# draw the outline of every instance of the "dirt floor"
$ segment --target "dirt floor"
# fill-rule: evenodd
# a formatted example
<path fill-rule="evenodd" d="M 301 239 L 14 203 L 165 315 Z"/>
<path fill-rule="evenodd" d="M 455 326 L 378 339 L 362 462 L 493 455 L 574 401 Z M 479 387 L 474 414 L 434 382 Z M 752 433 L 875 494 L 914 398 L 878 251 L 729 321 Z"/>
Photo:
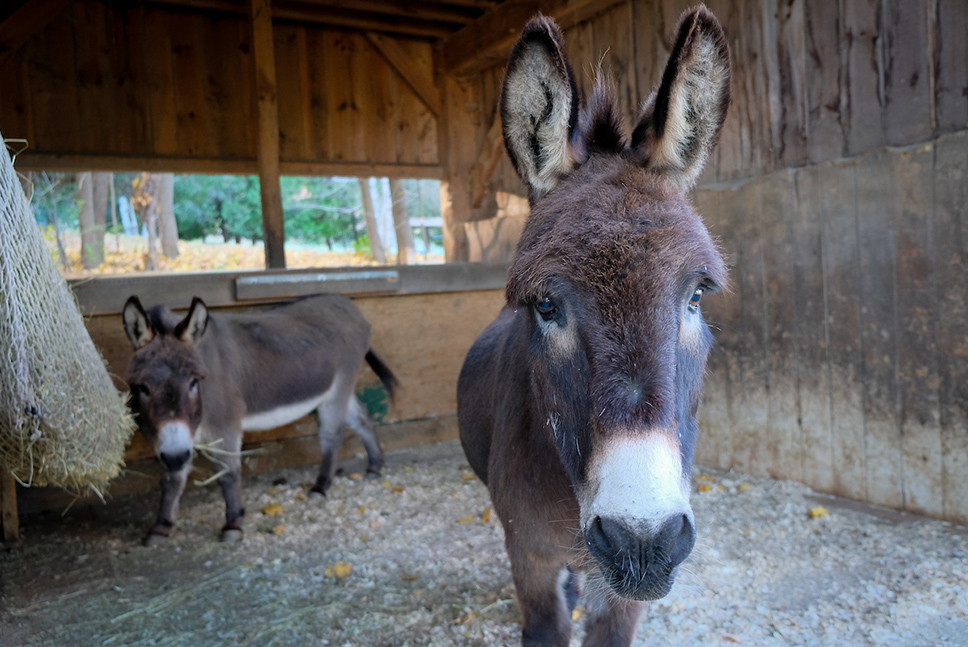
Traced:
<path fill-rule="evenodd" d="M 305 499 L 303 484 L 314 479 L 313 470 L 297 469 L 246 478 L 247 534 L 243 544 L 226 546 L 216 541 L 223 511 L 216 487 L 188 487 L 177 532 L 167 545 L 149 549 L 138 542 L 154 513 L 155 494 L 138 495 L 57 515 L 23 520 L 23 547 L 0 557 L 0 643 L 3 647 L 124 645 L 129 646 L 288 645 L 376 646 L 519 645 L 520 620 L 499 523 L 489 514 L 487 492 L 468 470 L 456 441 L 391 453 L 382 479 L 360 479 L 363 459 L 347 462 L 328 499 L 321 502 Z M 698 546 L 669 597 L 652 604 L 641 620 L 635 645 L 892 645 L 903 646 L 968 645 L 968 529 L 873 508 L 819 498 L 804 486 L 698 469 L 693 499 L 699 532 Z"/>

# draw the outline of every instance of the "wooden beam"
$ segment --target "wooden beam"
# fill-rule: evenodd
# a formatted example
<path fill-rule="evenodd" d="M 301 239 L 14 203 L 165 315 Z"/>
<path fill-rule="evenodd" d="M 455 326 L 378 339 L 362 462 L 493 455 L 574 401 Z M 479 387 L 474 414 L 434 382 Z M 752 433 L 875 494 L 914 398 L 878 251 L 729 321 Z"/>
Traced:
<path fill-rule="evenodd" d="M 460 76 L 471 75 L 505 62 L 507 55 L 527 20 L 539 12 L 554 18 L 563 29 L 567 29 L 596 15 L 625 0 L 509 0 L 449 37 L 443 45 L 442 57 L 443 73 Z"/>
<path fill-rule="evenodd" d="M 16 168 L 21 171 L 36 170 L 75 172 L 88 171 L 135 172 L 167 172 L 183 174 L 225 174 L 250 175 L 259 173 L 257 159 L 227 159 L 196 157 L 75 155 L 24 152 L 16 157 Z M 441 167 L 435 164 L 406 164 L 369 162 L 280 160 L 280 171 L 281 175 L 302 176 L 385 177 L 400 178 L 439 179 L 443 174 Z"/>
<path fill-rule="evenodd" d="M 285 267 L 283 210 L 280 182 L 280 144 L 271 6 L 270 0 L 250 0 L 253 57 L 255 65 L 255 85 L 258 120 L 258 161 L 266 259 L 266 268 L 273 269 Z"/>
<path fill-rule="evenodd" d="M 73 0 L 29 0 L 0 23 L 0 67 L 4 63 L 8 56 L 24 45 L 29 39 L 43 30 L 52 20 L 61 15 L 69 7 Z"/>
<path fill-rule="evenodd" d="M 471 207 L 476 209 L 480 207 L 504 149 L 504 144 L 500 111 L 496 109 L 494 118 L 471 174 L 470 186 L 471 196 Z"/>
<path fill-rule="evenodd" d="M 413 19 L 448 23 L 467 24 L 478 18 L 482 10 L 423 1 L 405 0 L 396 0 L 391 3 L 384 0 L 299 0 L 304 3 L 315 6 L 330 8 L 339 8 L 355 12 L 366 12 L 377 15 L 405 16 Z"/>
<path fill-rule="evenodd" d="M 19 541 L 19 520 L 16 495 L 16 482 L 12 474 L 4 470 L 0 472 L 0 529 L 3 543 L 7 545 L 17 545 Z"/>
<path fill-rule="evenodd" d="M 394 40 L 376 32 L 369 31 L 365 33 L 368 40 L 373 46 L 385 59 L 392 69 L 394 69 L 427 107 L 435 117 L 439 116 L 441 108 L 441 98 L 431 76 L 424 74 L 416 63 L 402 47 Z"/>
<path fill-rule="evenodd" d="M 380 19 L 377 14 L 361 13 L 339 8 L 331 8 L 303 2 L 283 2 L 275 4 L 272 8 L 273 19 L 366 30 L 375 30 L 388 33 L 397 33 L 436 39 L 445 37 L 454 33 L 454 27 L 430 21 L 411 18 L 388 17 Z M 238 3 L 233 0 L 148 0 L 149 4 L 176 6 L 211 11 L 245 15 L 248 10 L 244 3 Z M 460 25 L 466 21 L 453 21 L 454 26 Z"/>

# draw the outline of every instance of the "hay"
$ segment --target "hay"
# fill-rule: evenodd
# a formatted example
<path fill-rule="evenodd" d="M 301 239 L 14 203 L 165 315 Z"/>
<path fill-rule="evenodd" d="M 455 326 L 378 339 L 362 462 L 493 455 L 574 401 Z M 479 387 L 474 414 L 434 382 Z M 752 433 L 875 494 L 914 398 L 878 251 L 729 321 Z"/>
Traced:
<path fill-rule="evenodd" d="M 134 429 L 123 395 L 113 385 L 100 354 L 89 337 L 74 298 L 58 272 L 39 231 L 9 157 L 5 154 L 0 155 L 0 266 L 0 470 L 10 471 L 21 484 L 28 486 L 56 486 L 78 492 L 91 491 L 98 493 L 121 469 L 125 444 Z"/>

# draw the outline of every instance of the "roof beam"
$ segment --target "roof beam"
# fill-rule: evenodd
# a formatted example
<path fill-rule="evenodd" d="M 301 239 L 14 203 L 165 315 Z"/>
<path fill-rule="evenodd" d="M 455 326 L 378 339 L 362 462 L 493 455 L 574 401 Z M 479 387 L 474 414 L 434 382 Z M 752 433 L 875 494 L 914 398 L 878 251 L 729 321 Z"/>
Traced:
<path fill-rule="evenodd" d="M 527 20 L 539 12 L 554 18 L 563 29 L 567 29 L 627 0 L 508 0 L 452 35 L 444 42 L 441 60 L 444 73 L 459 76 L 473 75 L 495 65 L 504 63 L 511 48 Z"/>
<path fill-rule="evenodd" d="M 416 95 L 427 107 L 433 113 L 434 117 L 438 117 L 441 109 L 441 98 L 431 76 L 424 74 L 404 49 L 395 41 L 379 33 L 369 31 L 364 33 L 368 40 L 387 62 L 403 79 Z"/>
<path fill-rule="evenodd" d="M 24 45 L 29 39 L 42 30 L 54 19 L 62 14 L 69 7 L 73 0 L 29 0 L 0 23 L 0 66 L 6 60 L 8 56 Z"/>

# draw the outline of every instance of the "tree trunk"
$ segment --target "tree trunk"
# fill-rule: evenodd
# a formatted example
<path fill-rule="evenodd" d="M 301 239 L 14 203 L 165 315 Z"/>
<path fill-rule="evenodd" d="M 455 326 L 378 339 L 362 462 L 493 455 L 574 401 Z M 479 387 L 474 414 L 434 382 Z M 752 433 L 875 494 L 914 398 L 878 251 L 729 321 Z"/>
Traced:
<path fill-rule="evenodd" d="M 158 209 L 158 227 L 162 252 L 167 257 L 173 259 L 178 257 L 178 236 L 177 225 L 174 213 L 174 176 L 170 173 L 164 173 L 154 175 L 155 180 L 156 194 L 155 199 Z"/>
<path fill-rule="evenodd" d="M 141 223 L 148 232 L 148 249 L 144 257 L 145 271 L 154 271 L 158 269 L 157 256 L 157 205 L 154 197 L 157 193 L 154 176 L 143 171 L 134 182 L 134 192 L 132 196 L 132 203 L 135 207 Z"/>
<path fill-rule="evenodd" d="M 110 187 L 113 182 L 113 173 L 107 172 L 97 172 L 91 174 L 93 182 L 92 188 L 95 230 L 99 247 L 102 251 L 103 256 L 105 235 L 107 226 L 107 215 Z"/>
<path fill-rule="evenodd" d="M 82 268 L 87 269 L 96 268 L 102 264 L 104 260 L 103 239 L 98 239 L 93 196 L 93 184 L 92 173 L 86 172 L 76 174 L 76 197 L 78 212 L 79 227 L 81 234 L 81 254 Z"/>
<path fill-rule="evenodd" d="M 372 195 L 370 188 L 369 178 L 358 178 L 361 191 L 367 232 L 370 241 L 371 251 L 376 262 L 382 264 L 386 264 L 386 255 L 381 240 L 377 225 L 376 216 Z"/>
<path fill-rule="evenodd" d="M 425 222 L 422 189 L 422 180 L 417 180 L 417 190 L 418 216 L 420 221 L 422 238 L 425 249 L 424 253 L 426 261 L 430 253 L 430 241 L 428 229 Z"/>
<path fill-rule="evenodd" d="M 392 211 L 398 251 L 398 264 L 403 265 L 414 264 L 416 260 L 415 256 L 413 236 L 409 220 L 409 213 L 407 209 L 405 189 L 403 181 L 399 179 L 389 179 L 392 202 Z"/>

